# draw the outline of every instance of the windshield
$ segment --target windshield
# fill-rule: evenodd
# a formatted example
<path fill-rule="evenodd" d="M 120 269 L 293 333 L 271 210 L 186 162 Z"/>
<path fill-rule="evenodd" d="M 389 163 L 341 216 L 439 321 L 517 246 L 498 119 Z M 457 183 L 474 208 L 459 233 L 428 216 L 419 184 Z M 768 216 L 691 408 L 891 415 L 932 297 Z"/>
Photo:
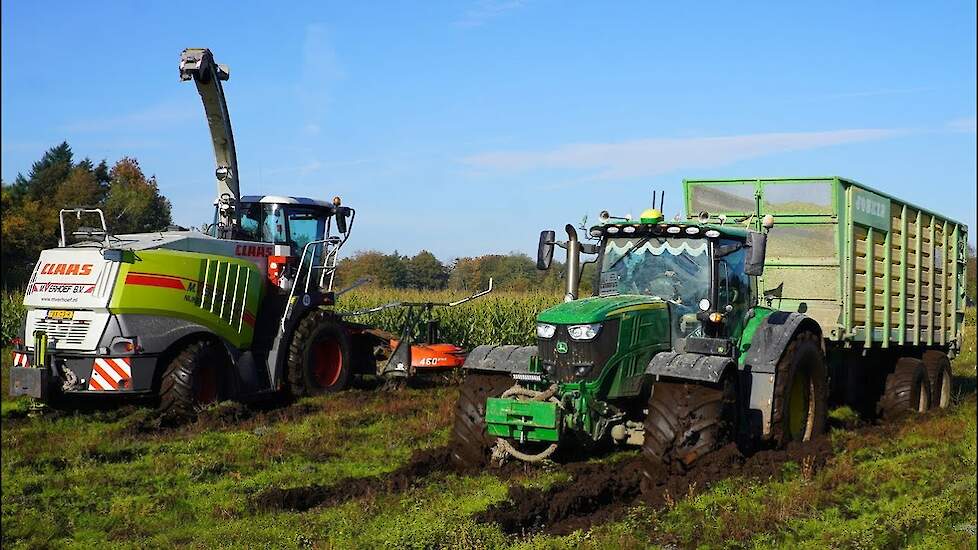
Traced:
<path fill-rule="evenodd" d="M 600 295 L 626 294 L 641 294 L 659 297 L 690 308 L 694 307 L 700 299 L 709 297 L 710 287 L 710 265 L 709 242 L 705 239 L 650 237 L 615 237 L 606 241 L 602 265 L 600 285 Z"/>

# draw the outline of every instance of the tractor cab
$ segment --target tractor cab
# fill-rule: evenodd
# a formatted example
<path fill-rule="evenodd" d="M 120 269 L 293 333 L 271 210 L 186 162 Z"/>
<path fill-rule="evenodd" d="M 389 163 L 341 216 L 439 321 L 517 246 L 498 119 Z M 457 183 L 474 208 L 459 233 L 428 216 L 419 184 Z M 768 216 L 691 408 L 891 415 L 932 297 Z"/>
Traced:
<path fill-rule="evenodd" d="M 738 337 L 743 329 L 744 314 L 756 301 L 756 287 L 750 263 L 750 253 L 756 234 L 739 227 L 703 223 L 665 222 L 659 210 L 649 209 L 637 220 L 606 220 L 604 224 L 590 228 L 591 237 L 600 239 L 598 258 L 599 269 L 595 296 L 642 295 L 659 298 L 669 304 L 673 338 L 686 338 L 690 336 Z"/>

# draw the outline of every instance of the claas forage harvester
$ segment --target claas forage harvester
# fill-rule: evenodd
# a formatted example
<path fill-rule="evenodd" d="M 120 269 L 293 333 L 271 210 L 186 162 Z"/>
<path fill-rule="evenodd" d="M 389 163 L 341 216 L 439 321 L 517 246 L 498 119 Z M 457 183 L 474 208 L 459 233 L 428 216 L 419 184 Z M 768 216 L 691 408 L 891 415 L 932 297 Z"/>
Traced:
<path fill-rule="evenodd" d="M 285 394 L 298 397 L 344 390 L 355 375 L 379 375 L 389 380 L 454 369 L 462 364 L 465 354 L 458 346 L 438 342 L 438 324 L 431 309 L 457 305 L 492 290 L 452 303 L 395 303 L 357 312 L 337 312 L 335 299 L 348 289 L 333 291 L 340 250 L 349 238 L 356 212 L 336 198 L 330 201 L 280 195 L 240 196 L 234 141 L 222 84 L 230 74 L 207 49 L 187 49 L 180 55 L 180 80 L 193 81 L 202 99 L 215 154 L 217 195 L 213 223 L 206 232 L 174 228 L 152 233 L 112 235 L 100 209 L 62 209 L 59 247 L 42 251 L 25 292 L 26 317 L 13 349 L 11 394 L 31 396 L 48 405 L 65 406 L 117 397 L 153 397 L 165 413 L 189 417 L 210 403 L 226 399 L 250 399 Z M 404 308 L 404 325 L 398 335 L 353 321 L 361 314 L 392 307 Z M 94 220 L 97 227 L 81 226 Z"/>

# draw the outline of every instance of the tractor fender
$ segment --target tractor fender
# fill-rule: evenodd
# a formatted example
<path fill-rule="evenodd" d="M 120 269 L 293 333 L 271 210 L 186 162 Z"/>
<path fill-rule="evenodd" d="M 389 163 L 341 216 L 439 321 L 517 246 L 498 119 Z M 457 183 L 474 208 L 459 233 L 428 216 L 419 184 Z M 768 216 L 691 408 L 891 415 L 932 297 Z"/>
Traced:
<path fill-rule="evenodd" d="M 765 436 L 769 435 L 772 403 L 777 365 L 793 336 L 801 329 L 811 329 L 821 337 L 823 333 L 818 323 L 806 315 L 797 312 L 775 311 L 766 317 L 754 333 L 743 361 L 741 380 L 742 395 L 747 397 L 747 418 L 751 432 Z"/>
<path fill-rule="evenodd" d="M 480 345 L 473 349 L 467 356 L 462 368 L 468 370 L 472 370 L 502 373 L 530 373 L 531 358 L 537 354 L 537 346 L 497 345 Z"/>
<path fill-rule="evenodd" d="M 718 383 L 727 371 L 736 367 L 731 357 L 669 351 L 655 354 L 644 372 L 649 375 L 662 376 L 678 379 L 693 380 L 714 383 Z"/>

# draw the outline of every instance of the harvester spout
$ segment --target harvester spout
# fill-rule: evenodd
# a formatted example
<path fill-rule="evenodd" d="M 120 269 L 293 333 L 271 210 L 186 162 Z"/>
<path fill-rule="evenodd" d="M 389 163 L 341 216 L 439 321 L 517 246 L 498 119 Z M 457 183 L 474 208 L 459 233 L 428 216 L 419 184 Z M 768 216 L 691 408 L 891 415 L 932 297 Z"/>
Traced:
<path fill-rule="evenodd" d="M 217 203 L 218 207 L 217 234 L 218 238 L 233 238 L 239 225 L 239 205 L 240 195 L 235 148 L 229 114 L 221 82 L 230 78 L 227 66 L 216 64 L 210 49 L 189 48 L 182 51 L 179 69 L 181 81 L 193 80 L 202 100 L 213 144 L 216 163 Z"/>

